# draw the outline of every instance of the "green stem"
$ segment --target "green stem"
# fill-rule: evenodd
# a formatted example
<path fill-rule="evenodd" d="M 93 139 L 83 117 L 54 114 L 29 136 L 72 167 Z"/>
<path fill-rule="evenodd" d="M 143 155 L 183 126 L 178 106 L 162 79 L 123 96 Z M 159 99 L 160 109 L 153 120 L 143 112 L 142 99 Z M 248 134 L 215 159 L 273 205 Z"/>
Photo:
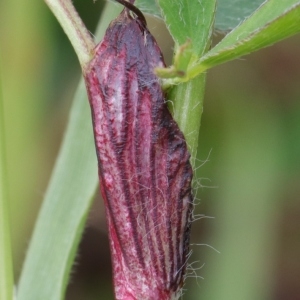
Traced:
<path fill-rule="evenodd" d="M 49 7 L 61 25 L 66 34 L 70 40 L 79 60 L 83 70 L 92 57 L 95 44 L 89 32 L 82 21 L 70 0 L 44 0 Z"/>
<path fill-rule="evenodd" d="M 169 98 L 174 105 L 169 106 L 173 113 L 174 118 L 178 124 L 184 135 L 191 154 L 191 162 L 194 169 L 196 164 L 196 159 L 198 144 L 198 140 L 200 128 L 201 118 L 203 110 L 203 102 L 205 87 L 206 78 L 206 74 L 203 73 L 198 76 L 187 82 L 178 85 L 173 88 L 169 94 Z"/>
<path fill-rule="evenodd" d="M 1 87 L 0 83 L 0 300 L 9 300 L 13 299 L 13 288 L 14 284 L 13 277 L 13 270 L 12 253 L 11 244 L 10 221 L 9 212 L 8 193 L 8 189 L 6 167 L 5 147 L 4 120 L 4 111 Z"/>

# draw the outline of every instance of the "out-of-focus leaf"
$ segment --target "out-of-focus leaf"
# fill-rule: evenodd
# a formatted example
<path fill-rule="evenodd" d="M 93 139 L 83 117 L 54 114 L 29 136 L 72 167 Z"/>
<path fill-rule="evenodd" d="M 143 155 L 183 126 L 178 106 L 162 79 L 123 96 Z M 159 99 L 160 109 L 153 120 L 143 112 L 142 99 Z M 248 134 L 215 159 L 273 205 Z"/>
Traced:
<path fill-rule="evenodd" d="M 204 141 L 210 145 L 214 145 L 212 156 L 207 168 L 214 172 L 213 181 L 219 187 L 211 189 L 210 193 L 205 198 L 202 188 L 201 193 L 202 198 L 212 200 L 207 203 L 209 214 L 214 216 L 215 220 L 206 222 L 208 235 L 204 240 L 222 253 L 219 254 L 209 248 L 199 247 L 193 249 L 197 254 L 194 259 L 205 263 L 206 267 L 198 274 L 205 277 L 207 282 L 200 290 L 192 280 L 196 287 L 192 299 L 213 299 L 231 300 L 235 299 L 252 300 L 274 299 L 274 286 L 278 282 L 274 269 L 278 261 L 278 246 L 281 234 L 274 228 L 278 228 L 283 216 L 283 203 L 287 201 L 282 182 L 286 182 L 282 170 L 282 159 L 290 154 L 286 144 L 284 136 L 286 132 L 282 130 L 282 117 L 286 112 L 280 115 L 280 104 L 276 106 L 272 93 L 267 94 L 262 90 L 263 84 L 258 85 L 253 84 L 251 89 L 247 83 L 243 84 L 243 80 L 236 81 L 243 86 L 236 87 L 237 83 L 226 78 L 222 84 L 214 84 L 214 88 L 220 91 L 213 93 L 215 103 L 204 112 L 210 114 L 206 130 L 206 135 L 212 135 L 217 134 L 218 138 L 212 137 Z M 236 68 L 219 68 L 228 72 L 227 77 L 242 76 L 241 70 L 235 75 Z M 199 170 L 199 176 L 207 175 L 206 171 Z M 257 79 L 247 76 L 257 84 L 261 78 Z M 223 81 L 226 75 L 216 76 Z M 212 132 L 215 125 L 217 128 L 216 132 Z M 297 162 L 299 171 L 299 155 Z M 253 72 L 252 68 L 249 73 Z"/>
<path fill-rule="evenodd" d="M 215 25 L 216 29 L 222 30 L 226 30 L 231 29 L 235 27 L 239 24 L 247 17 L 251 15 L 265 0 L 218 0 L 217 4 L 217 8 Z"/>
<path fill-rule="evenodd" d="M 10 223 L 9 207 L 8 198 L 8 186 L 6 168 L 5 143 L 5 137 L 4 114 L 4 109 L 1 86 L 1 73 L 0 76 L 0 300 L 13 300 L 13 279 L 12 256 L 11 242 Z"/>
<path fill-rule="evenodd" d="M 68 282 L 69 274 L 81 236 L 90 205 L 97 186 L 98 179 L 97 174 L 97 164 L 93 139 L 90 112 L 84 84 L 82 80 L 75 97 L 68 126 L 61 150 L 39 215 L 30 244 L 19 282 L 17 300 L 38 300 L 42 299 L 53 300 L 63 299 L 64 293 Z M 120 11 L 114 6 L 108 5 L 104 11 L 97 37 L 101 37 L 110 21 Z"/>
<path fill-rule="evenodd" d="M 146 14 L 147 14 L 160 18 L 162 18 L 160 9 L 155 0 L 136 0 L 135 3 L 135 4 L 140 10 Z"/>
<path fill-rule="evenodd" d="M 239 26 L 231 32 L 217 45 L 208 52 L 201 58 L 200 63 L 194 66 L 191 71 L 191 77 L 195 76 L 196 74 L 214 66 L 250 53 L 275 43 L 296 33 L 300 32 L 300 0 L 287 0 L 280 2 L 276 0 L 269 0 L 255 12 L 255 13 Z"/>
<path fill-rule="evenodd" d="M 162 19 L 162 17 L 160 9 L 155 0 L 136 0 L 134 4 L 137 8 L 138 8 L 144 13 L 158 18 Z M 123 6 L 115 0 L 108 0 L 110 1 L 113 3 L 114 3 L 123 8 L 125 6 Z"/>

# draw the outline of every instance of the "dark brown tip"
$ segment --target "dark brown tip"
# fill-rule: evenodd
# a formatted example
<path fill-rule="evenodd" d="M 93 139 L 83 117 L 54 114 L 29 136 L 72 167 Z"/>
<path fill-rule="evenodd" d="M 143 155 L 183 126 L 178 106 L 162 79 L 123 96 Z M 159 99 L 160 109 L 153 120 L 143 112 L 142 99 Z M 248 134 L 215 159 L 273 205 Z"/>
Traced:
<path fill-rule="evenodd" d="M 147 25 L 146 19 L 145 18 L 142 12 L 135 6 L 132 3 L 125 0 L 115 0 L 125 7 L 131 11 L 136 15 L 138 19 L 142 24 L 142 25 L 146 27 Z"/>

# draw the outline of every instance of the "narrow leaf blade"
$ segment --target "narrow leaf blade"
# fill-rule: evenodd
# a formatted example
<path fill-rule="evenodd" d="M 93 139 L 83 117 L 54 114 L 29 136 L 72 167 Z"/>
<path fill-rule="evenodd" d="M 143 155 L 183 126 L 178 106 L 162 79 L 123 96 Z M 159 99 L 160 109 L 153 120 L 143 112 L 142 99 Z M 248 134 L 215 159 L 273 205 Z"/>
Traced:
<path fill-rule="evenodd" d="M 273 44 L 287 37 L 300 32 L 300 0 L 287 0 L 279 3 L 277 0 L 269 0 L 247 20 L 231 32 L 217 45 L 201 58 L 200 63 L 196 68 L 208 69 L 214 66 L 250 53 L 262 48 Z"/>
<path fill-rule="evenodd" d="M 9 208 L 8 187 L 6 167 L 5 143 L 4 108 L 4 103 L 2 95 L 1 84 L 1 73 L 0 76 L 0 300 L 13 300 L 13 270 L 12 253 L 11 244 L 10 221 Z"/>
<path fill-rule="evenodd" d="M 20 278 L 18 290 L 18 300 L 48 299 L 53 300 L 63 299 L 68 280 L 69 274 L 82 233 L 92 199 L 98 184 L 97 165 L 89 106 L 83 81 L 81 81 L 74 99 L 68 126 L 59 156 L 36 224 Z M 108 4 L 103 13 L 104 18 L 99 27 L 97 37 L 103 36 L 108 23 L 121 11 L 113 5 Z"/>
<path fill-rule="evenodd" d="M 68 127 L 60 154 L 36 224 L 21 276 L 18 291 L 18 300 L 37 299 L 61 299 L 65 288 L 68 275 L 83 228 L 85 219 L 95 191 L 97 183 L 96 157 L 93 148 L 93 141 L 91 124 L 89 120 L 90 114 L 84 84 L 81 83 L 74 102 Z"/>

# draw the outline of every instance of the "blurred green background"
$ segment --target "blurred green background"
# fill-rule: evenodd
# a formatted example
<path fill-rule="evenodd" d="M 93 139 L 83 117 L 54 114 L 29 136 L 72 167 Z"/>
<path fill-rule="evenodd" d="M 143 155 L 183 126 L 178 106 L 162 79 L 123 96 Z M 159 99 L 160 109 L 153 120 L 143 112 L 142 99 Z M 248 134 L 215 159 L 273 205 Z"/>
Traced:
<path fill-rule="evenodd" d="M 188 270 L 189 278 L 187 282 L 184 299 L 225 300 L 229 299 L 300 300 L 300 57 L 300 39 L 299 35 L 246 57 L 218 67 L 208 72 L 207 86 L 199 145 L 199 167 L 196 174 L 197 188 L 195 215 L 200 219 L 193 224 L 192 243 L 193 253 Z M 0 0 L 0 41 L 7 144 L 9 183 L 11 204 L 15 277 L 19 276 L 36 216 L 42 200 L 68 119 L 68 112 L 80 75 L 79 64 L 68 40 L 44 3 L 38 0 L 24 1 L 11 0 L 7 1 Z M 109 251 L 102 201 L 98 195 L 93 205 L 71 277 L 66 299 L 113 299 Z M 104 2 L 75 0 L 74 2 L 90 31 L 94 31 Z M 171 43 L 161 22 L 151 19 L 150 26 L 166 55 L 166 60 L 170 63 Z M 214 43 L 222 37 L 222 33 L 214 35 Z"/>

